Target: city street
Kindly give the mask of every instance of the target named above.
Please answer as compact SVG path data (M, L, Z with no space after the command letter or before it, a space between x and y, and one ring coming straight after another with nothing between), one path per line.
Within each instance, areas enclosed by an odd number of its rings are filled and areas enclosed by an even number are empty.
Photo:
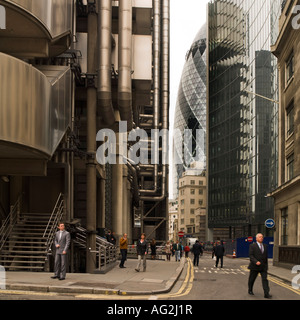
M248 278L249 272L247 268L248 264L248 259L238 259L224 258L224 264L223 268L215 268L215 262L210 255L204 254L200 259L199 266L193 267L189 278L189 282L192 282L192 286L186 293L177 298L175 296L169 299L194 300L268 300L264 298L260 276L256 280L253 291L254 291L254 296L250 296L248 293ZM286 283L274 277L270 276L268 276L271 296L272 294L272 300L300 300L300 291L294 290L290 283ZM185 281L182 277L181 282Z
M199 266L194 267L192 261L194 256L191 254L185 265L184 269L175 285L170 292L164 294L152 295L135 295L125 296L119 295L77 294L47 293L12 291L0 294L0 300L111 300L115 301L122 300L161 300L175 301L182 300L229 300L266 301L263 294L260 276L257 279L254 286L254 296L249 296L247 284L249 272L247 268L248 264L248 259L233 259L224 257L224 268L215 268L215 260L212 259L210 254L205 253L200 259ZM291 284L269 275L270 294L272 295L272 300L300 300L300 290L296 290L292 288Z

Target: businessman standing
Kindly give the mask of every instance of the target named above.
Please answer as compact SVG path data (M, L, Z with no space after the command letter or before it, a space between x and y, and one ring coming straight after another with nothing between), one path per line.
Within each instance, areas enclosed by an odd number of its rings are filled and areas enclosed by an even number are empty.
M59 223L58 227L59 231L56 232L55 239L56 255L55 253L54 277L50 277L54 279L57 278L60 280L64 280L66 276L67 260L67 254L70 246L71 236L70 238L70 233L65 230L65 226L64 223Z
M249 251L250 263L248 267L250 271L248 283L248 293L253 296L253 286L258 274L260 273L262 281L262 284L264 292L264 298L270 298L272 297L269 293L270 290L267 278L268 262L268 246L262 242L264 238L260 232L256 236L256 240L257 242L250 245Z

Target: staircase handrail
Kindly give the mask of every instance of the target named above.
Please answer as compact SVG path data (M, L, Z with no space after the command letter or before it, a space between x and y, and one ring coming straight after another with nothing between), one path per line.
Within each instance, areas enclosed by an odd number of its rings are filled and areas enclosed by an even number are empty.
M116 261L117 259L117 246L109 242L104 238L98 235L96 235L96 250L91 250L88 252L98 254L98 270L101 270L111 263ZM76 229L78 231L76 234L75 242L82 247L86 247L86 239L87 233L88 231L84 228L80 226L77 226Z
M1 227L0 232L0 251L1 251L8 237L9 237L12 230L14 226L18 220L20 214L22 199L22 194L20 194L16 202L11 208L10 212Z
M47 237L46 244L46 252L48 252L53 242L55 233L56 232L56 228L58 225L59 221L61 221L64 211L64 197L62 193L60 193L57 200L44 232L43 237L43 238Z

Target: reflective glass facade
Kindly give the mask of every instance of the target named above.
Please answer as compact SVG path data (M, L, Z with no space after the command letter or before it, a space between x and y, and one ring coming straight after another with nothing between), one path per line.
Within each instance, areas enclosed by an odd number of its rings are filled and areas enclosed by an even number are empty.
M193 166L195 170L195 175L200 174L206 169L206 82L207 78L206 53L206 41L207 27L205 24L197 34L186 56L186 61L183 70L177 97L175 113L173 146L174 158L175 162L173 170L174 192L175 198L178 193L178 180L187 169ZM190 129L191 136L186 138L190 139L192 147L188 150L184 145L183 133L185 129Z
M277 136L278 104L273 101L278 101L277 61L270 52L270 45L275 42L278 31L278 21L281 10L280 0L236 0L226 1L214 0L209 3L208 24L209 70L208 137L209 142L208 155L208 228L233 227L236 232L234 237L247 235L251 232L263 231L264 221L274 215L272 202L264 196L277 185Z

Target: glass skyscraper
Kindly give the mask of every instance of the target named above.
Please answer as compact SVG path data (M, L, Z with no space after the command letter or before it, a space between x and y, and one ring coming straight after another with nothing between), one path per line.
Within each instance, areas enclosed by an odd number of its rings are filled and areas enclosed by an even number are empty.
M207 76L206 53L207 46L206 41L207 27L205 23L198 32L186 56L186 61L183 70L178 92L176 104L174 127L173 150L173 158L175 163L173 168L174 196L176 197L178 193L178 180L187 169L193 168L196 174L200 174L205 171L206 167L206 86ZM183 138L184 130L188 130L185 138L191 142L191 149L184 145L185 139ZM191 136L187 137L188 133Z
M278 21L281 8L279 0L227 0L211 0L208 6L208 33L209 61L208 88L209 96L208 110L208 228L228 228L228 237L233 238L263 232L264 221L274 215L272 201L266 198L267 193L277 185L277 157L278 131L277 127L278 111L278 94L277 63L270 51L271 44L275 42L278 28Z

